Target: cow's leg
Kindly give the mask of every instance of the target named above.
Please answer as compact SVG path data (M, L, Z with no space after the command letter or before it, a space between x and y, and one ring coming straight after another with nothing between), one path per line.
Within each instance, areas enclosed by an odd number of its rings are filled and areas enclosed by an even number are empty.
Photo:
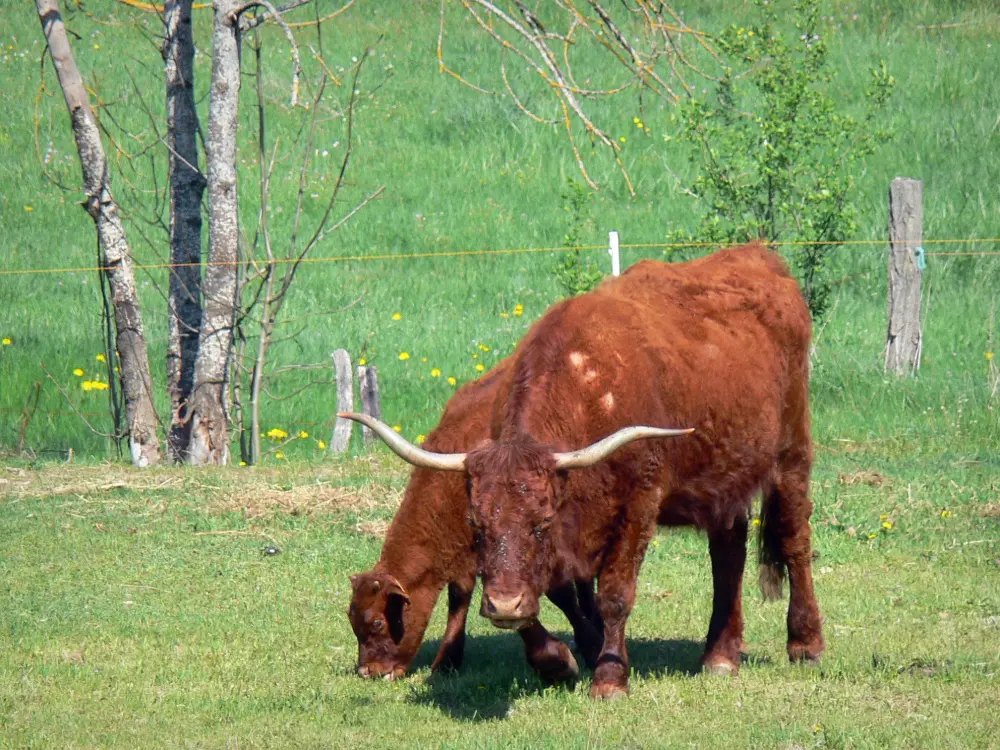
M763 506L761 536L761 580L766 595L779 593L781 566L787 567L790 589L790 596L787 620L788 635L787 652L791 660L817 662L824 648L821 630L821 618L814 592L811 570L812 550L809 518L813 507L808 498L809 470L808 446L800 450L791 451L783 457L771 488L767 488Z
M603 621L598 610L595 597L594 586L593 580L581 580L576 581L577 595L581 610L585 613L599 633L603 633Z
M432 665L432 671L445 670L443 671L457 670L462 664L464 657L465 631L467 616L475 583L475 578L466 581L454 582L448 584L448 615L445 633L437 655Z
M518 631L524 643L526 658L530 665L542 679L552 683L573 682L579 677L579 667L568 646L550 634L536 619L531 625Z
M574 630L574 638L587 666L591 669L595 668L601 648L603 637L595 625L592 616L594 609L593 603L592 582L569 583L550 590L546 595L566 616ZM584 607L585 602L578 597L578 589L586 585L590 593L588 608Z
M629 662L625 641L626 622L635 602L638 571L648 543L656 527L656 516L659 504L658 495L652 498L636 497L629 502L630 514L621 527L622 531L609 550L599 576L597 599L597 608L604 625L604 640L595 671L590 696L599 699L614 699L628 695Z
M714 674L733 675L739 670L743 630L742 605L742 580L745 564L748 523L745 515L735 519L732 528L711 529L709 533L709 543L714 587L713 600L713 609L702 663L705 670Z

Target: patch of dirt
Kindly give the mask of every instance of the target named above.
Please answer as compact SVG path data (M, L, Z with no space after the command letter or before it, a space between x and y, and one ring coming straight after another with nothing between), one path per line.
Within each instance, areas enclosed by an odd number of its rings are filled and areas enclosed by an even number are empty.
M361 521L356 524L356 529L358 533L375 538L380 539L384 538L389 526L390 522L382 519L372 519L370 520Z
M871 471L858 471L846 474L840 473L837 478L839 484L849 486L859 485L860 484L877 488L885 485L888 481L887 477L877 472Z
M1000 504L992 503L988 503L981 509L980 514L984 517L989 518L1000 519Z

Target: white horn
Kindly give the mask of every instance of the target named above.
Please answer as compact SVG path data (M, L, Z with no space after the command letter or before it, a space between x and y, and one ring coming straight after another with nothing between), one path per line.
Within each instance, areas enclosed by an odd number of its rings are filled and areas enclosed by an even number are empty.
M572 469L589 467L604 459L620 447L637 440L653 438L682 436L694 432L694 428L680 429L659 428L644 426L629 426L621 429L609 436L589 446L573 452L553 453L557 469Z
M464 471L466 453L437 453L425 450L409 442L386 424L368 415L355 413L337 413L338 417L353 420L366 426L378 435L393 452L405 461L417 467L449 471Z

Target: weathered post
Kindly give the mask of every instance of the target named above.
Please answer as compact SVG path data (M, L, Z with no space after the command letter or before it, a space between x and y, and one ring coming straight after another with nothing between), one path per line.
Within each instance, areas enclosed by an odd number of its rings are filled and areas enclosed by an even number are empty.
M335 378L337 389L337 413L353 411L354 397L352 370L350 357L347 351L343 349L338 349L332 353ZM344 453L348 450L354 421L337 417L330 441L329 449L331 453L338 454Z
M359 366L357 370L362 406L362 412L377 419L381 420L381 411L379 399L377 376L377 366ZM375 433L363 425L362 430L366 447L370 446L376 439Z
M920 316L922 271L924 266L924 252L922 246L922 181L914 179L897 177L892 181L889 192L889 225L890 241L888 261L888 331L885 352L885 370L901 374L915 374L920 365L922 349L922 332Z

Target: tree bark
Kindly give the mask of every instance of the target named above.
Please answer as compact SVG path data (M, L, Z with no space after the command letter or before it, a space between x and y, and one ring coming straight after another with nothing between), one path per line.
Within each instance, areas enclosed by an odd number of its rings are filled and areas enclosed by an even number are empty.
M239 230L237 204L236 139L240 85L240 43L237 13L242 3L231 0L215 0L214 7L213 56L207 153L209 206L209 265L205 275L204 290L205 300L190 412L191 432L187 460L193 464L226 464L229 460L228 367L232 345L237 293L237 265L239 258Z
M194 95L194 46L191 20L192 0L165 0L163 21L165 33L163 52L165 67L170 198L171 270L169 292L169 333L167 359L168 391L171 401L170 448L175 460L183 461L187 453L191 423L187 411L192 390L202 317L201 282L201 202L206 182L199 168L197 139L199 127Z
M116 347L119 359L128 426L130 452L133 464L142 468L160 461L156 414L153 406L148 357L136 287L131 253L115 200L110 189L108 169L98 127L89 103L83 81L75 62L57 0L36 0L36 7L57 75L68 109L82 167L86 197L85 208L95 222L102 252L102 264L111 292L116 331Z

